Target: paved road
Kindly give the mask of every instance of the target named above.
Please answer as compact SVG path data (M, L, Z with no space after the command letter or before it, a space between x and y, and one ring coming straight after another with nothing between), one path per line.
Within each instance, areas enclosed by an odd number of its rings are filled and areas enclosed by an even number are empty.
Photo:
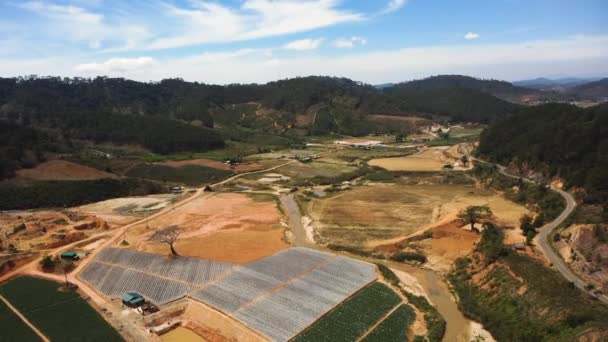
M596 298L602 302L608 305L608 297L604 295L595 295L590 291L586 289L587 283L581 279L573 272L570 269L563 260L553 248L549 239L552 237L552 232L561 224L565 221L568 216L572 213L576 206L576 202L570 194L558 188L551 187L551 189L561 195L566 202L566 207L562 213L554 220L548 223L539 229L539 233L535 239L535 241L545 256L562 275L565 278L583 291ZM520 179L521 177L507 173L505 166L495 164L498 168L500 173L508 177ZM535 181L525 178L521 179L529 183L536 183ZM472 159L487 163L487 162L473 157Z

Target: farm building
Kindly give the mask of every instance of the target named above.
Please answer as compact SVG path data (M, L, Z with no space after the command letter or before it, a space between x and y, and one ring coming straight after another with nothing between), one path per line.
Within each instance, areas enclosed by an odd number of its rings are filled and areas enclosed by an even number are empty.
M144 304L145 300L143 296L138 293L134 292L127 292L122 295L122 303L127 306L130 307L138 307Z
M74 261L79 259L79 255L76 252L72 251L66 251L62 253L61 252L60 258L66 260L70 260Z

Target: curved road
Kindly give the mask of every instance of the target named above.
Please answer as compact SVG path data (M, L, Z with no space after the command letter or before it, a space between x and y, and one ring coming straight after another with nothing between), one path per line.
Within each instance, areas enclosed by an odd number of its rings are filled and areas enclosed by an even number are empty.
M572 213L576 206L576 202L573 197L569 193L554 187L550 189L561 195L566 202L566 207L562 213L554 220L548 223L539 229L539 233L535 239L539 247L545 256L551 263L562 275L566 279L571 282L580 289L595 298L608 305L608 297L602 294L598 295L594 294L586 288L587 283L578 277L566 264L553 248L549 239L552 235L551 233L561 224L565 221L568 216ZM493 164L498 167L500 173L508 177L520 179L520 178L529 183L536 183L535 181L510 174L506 172L506 167L498 164ZM486 163L490 162L471 157L471 159Z

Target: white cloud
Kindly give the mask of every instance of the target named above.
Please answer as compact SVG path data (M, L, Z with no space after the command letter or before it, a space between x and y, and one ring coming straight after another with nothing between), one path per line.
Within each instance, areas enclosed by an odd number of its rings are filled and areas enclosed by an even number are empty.
M464 35L464 39L469 40L473 40L478 38L481 36L477 33L471 32L469 32Z
M380 14L386 14L394 12L398 10L404 6L407 2L407 0L389 0L384 9L380 11Z
M479 77L515 80L562 73L567 69L570 76L581 76L586 77L596 75L598 70L608 70L608 35L600 36L580 36L549 40L523 41L519 43L429 46L375 51L352 50L339 56L316 54L281 55L280 50L271 57L267 50L246 49L242 50L201 54L186 57L136 61L130 60L118 60L93 63L61 57L41 59L0 58L0 75L13 76L32 74L45 75L78 76L115 75L145 81L176 77L209 83L238 83L263 82L296 76L319 75L342 76L373 84L399 81L439 74L466 74Z
M215 42L241 41L308 31L347 22L358 21L364 19L365 15L344 10L338 8L339 0L307 0L303 1L289 0L272 1L268 0L247 0L238 8L232 8L213 3L193 1L194 6L190 8L182 8L167 4L168 14L177 20L178 30L170 36L154 40L149 44L148 49L161 49Z
M288 43L284 45L284 48L288 50L296 50L300 51L307 50L313 50L318 48L321 44L323 40L322 38L317 38L319 39L305 39L293 41Z
M104 62L98 63L92 63L80 64L74 67L75 71L88 74L105 75L121 74L123 73L139 71L151 67L157 63L153 58L147 57L140 57L138 58L112 58Z
M338 48L352 48L356 46L354 45L366 45L368 41L364 38L356 36L354 36L349 39L347 38L341 38L334 41L334 46Z
M91 49L100 49L104 42L132 46L136 45L135 41L139 42L150 36L149 32L142 26L125 23L129 20L123 20L119 23L109 22L105 16L91 11L83 7L72 5L60 5L49 2L39 1L26 1L17 6L23 9L32 12L43 18L34 32L46 38L44 40L55 43L68 41L85 43ZM86 2L90 6L94 6L96 1Z

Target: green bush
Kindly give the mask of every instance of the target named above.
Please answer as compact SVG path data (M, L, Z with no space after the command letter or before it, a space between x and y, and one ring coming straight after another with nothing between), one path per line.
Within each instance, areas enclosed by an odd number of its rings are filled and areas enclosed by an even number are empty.
M394 254L389 258L392 260L400 262L408 261L420 263L425 263L427 260L426 256L420 253L414 252L399 252Z

